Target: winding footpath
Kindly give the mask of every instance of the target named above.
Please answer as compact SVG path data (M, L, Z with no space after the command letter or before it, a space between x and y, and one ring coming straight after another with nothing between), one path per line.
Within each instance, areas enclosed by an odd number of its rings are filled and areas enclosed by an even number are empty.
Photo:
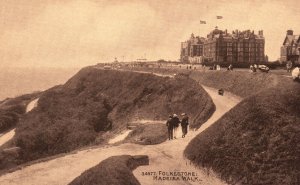
M4 134L1 134L0 137L0 146L4 145L4 144L13 138L15 134L15 129L13 129L8 132Z
M223 115L238 103L241 99L238 97L226 92L224 96L218 95L216 89L205 87L205 89L211 97L216 106L216 110L209 120L205 123L196 131L190 131L186 137L169 141L156 145L150 145L146 146L128 143L115 146L109 146L84 150L48 161L31 165L12 173L5 174L0 177L0 185L7 185L60 185L67 184L86 170L96 165L103 160L111 156L120 155L148 155L150 160L149 166L142 166L134 170L134 175L142 185L163 184L195 184L212 185L225 184L213 174L197 168L190 164L190 162L183 157L183 152L187 145L191 140L193 138L211 125ZM176 171L185 172L195 172L199 180L195 182L189 181L164 181L154 180L152 175L143 175L144 172L154 172L159 173L159 171L170 172Z
M223 96L218 95L217 90L213 88L205 87L204 88L208 93L211 97L213 101L216 106L216 110L209 120L202 125L198 130L194 131L189 131L188 135L184 138L174 140L165 142L161 144L153 146L147 154L150 159L150 166L141 166L137 168L134 172L134 174L142 185L151 185L156 184L171 185L180 184L178 185L191 184L216 185L222 185L227 183L221 181L213 172L209 172L200 169L192 165L189 160L185 159L183 155L183 151L191 140L211 125L232 108L238 103L240 102L241 98L238 97L229 93L227 93ZM151 175L141 175L145 172L155 172L158 176L159 171L164 172L196 172L199 180L194 182L192 181L182 181L154 180L154 177Z

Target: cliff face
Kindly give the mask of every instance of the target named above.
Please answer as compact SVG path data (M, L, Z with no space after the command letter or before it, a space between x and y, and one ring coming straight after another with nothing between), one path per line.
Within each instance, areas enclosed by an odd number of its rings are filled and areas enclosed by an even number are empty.
M17 127L15 141L17 146L21 148L21 152L20 159L27 161L63 152L67 152L74 149L87 145L94 144L96 139L101 137L107 131L115 132L122 129L126 128L127 124L133 121L145 119L156 120L166 120L169 114L187 112L191 118L193 127L197 127L206 121L214 110L214 105L206 92L194 81L185 77L172 78L166 77L160 77L149 74L145 74L121 71L107 70L101 70L90 67L83 69L63 85L54 87L44 92L39 99L37 107L23 117Z

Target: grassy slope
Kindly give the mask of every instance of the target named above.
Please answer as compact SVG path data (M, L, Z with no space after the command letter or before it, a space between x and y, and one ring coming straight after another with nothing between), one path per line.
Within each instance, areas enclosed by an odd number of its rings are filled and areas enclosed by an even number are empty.
M212 87L219 89L222 88L226 91L229 91L237 95L242 97L246 97L251 95L256 94L268 88L276 86L278 83L278 76L267 73L263 73L259 72L255 73L251 73L246 71L207 71L203 72L193 71L190 73L190 77L195 80L204 85Z
M39 93L31 93L33 94L28 94L16 97L17 98L9 98L5 100L3 100L0 104L0 133L6 132L8 130L14 127L15 127L19 120L19 119L26 111L27 104L34 99L38 97Z
M225 72L220 74L207 73L201 76L194 75L193 78L198 78L198 80L208 86L219 87L229 90L241 96L246 97L243 101L204 132L191 141L185 151L185 155L197 165L210 168L220 174L222 178L231 183L248 184L299 184L300 180L300 160L299 156L300 150L300 131L299 127L300 121L300 87L298 83L293 82L289 79L267 74L250 74L243 75L238 72L230 74Z
M167 129L165 124L151 124L147 125L143 125L139 126L130 133L129 134L125 139L125 143L127 141L134 143L146 145L150 145L157 144L161 143L167 140L168 136L168 134Z
M91 185L141 185L138 181L134 176L132 172L135 168L141 165L146 165L150 162L147 156L135 156L123 155L121 156L116 156L110 157L97 165L84 172L79 176L72 181L69 185L84 185L82 184Z
M261 73L263 72L252 73L245 71L225 71L224 69L221 71L206 70L204 71L199 69L197 70L188 70L184 68L144 68L138 67L133 70L140 71L144 71L158 73L166 75L181 74L187 74L191 78L195 80L201 84L218 89L222 88L226 91L229 91L237 95L242 97L246 97L252 95L268 88L276 86L278 84L278 80L277 75L273 75L272 73L276 73L274 70L269 73Z
M17 98L9 98L2 101L0 105L0 133L4 133L13 128L17 126L20 118L21 120L24 114L25 114L27 105L33 100L37 98L40 94L39 92L36 93L28 94L16 97ZM10 168L14 167L18 162L19 164L19 160L16 160L15 156L5 155L1 149L8 148L15 145L14 144L13 140L10 140L0 147L0 168Z
M206 121L212 113L214 108L212 101L207 94L195 81L185 78L177 78L175 79L159 77L148 74L144 74L106 70L101 70L89 67L83 69L65 84L61 86L54 87L44 92L40 98L38 107L24 116L21 120L16 130L15 142L17 146L21 148L21 154L19 158L23 161L28 161L72 150L84 146L94 144L97 138L101 138L106 131L117 132L126 128L127 123L135 119L166 119L170 113L175 113L188 112L195 126L199 125Z

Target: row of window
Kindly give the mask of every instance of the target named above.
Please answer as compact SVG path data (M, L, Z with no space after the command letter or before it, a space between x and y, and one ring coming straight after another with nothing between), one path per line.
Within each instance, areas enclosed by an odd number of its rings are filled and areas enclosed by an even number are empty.
M256 47L254 46L258 47L262 47L265 45L262 43L223 43L219 45L224 47L225 46L239 46L240 47L245 46Z
M254 59L244 58L240 59L239 57L239 59L227 58L225 59L220 59L217 61L222 62L231 62L235 61L244 62L255 62L264 61L264 59L263 58L259 59Z
M260 43L254 42L239 42L235 43L229 42L223 42L218 44L220 45L218 46L224 46L222 47L227 46L252 46L263 47L264 45L264 43L258 42ZM216 42L211 42L213 43L208 43L204 44L204 46L208 46L213 45L211 46L216 46Z

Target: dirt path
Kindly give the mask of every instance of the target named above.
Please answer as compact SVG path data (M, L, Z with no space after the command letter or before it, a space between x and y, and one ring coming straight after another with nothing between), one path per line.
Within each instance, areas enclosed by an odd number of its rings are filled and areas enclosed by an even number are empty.
M39 98L37 98L33 100L27 105L26 109L26 113L27 113L34 109L37 105Z
M92 149L81 151L48 161L35 164L9 174L2 175L0 178L0 185L37 185L58 185L67 184L84 171L96 165L103 160L110 156L127 154L130 155L148 155L150 159L150 165L148 166L140 167L134 171L134 175L137 177L141 184L193 184L191 181L154 181L152 176L143 176L141 172L155 172L164 171L168 172L172 171L191 172L195 172L200 180L194 183L195 184L204 184L206 185L225 184L211 174L209 175L205 172L195 168L186 160L183 157L183 151L190 140L221 117L226 112L237 104L240 100L239 98L225 92L225 96L221 96L217 95L217 90L205 87L207 91L212 98L216 106L216 111L212 116L201 128L196 131L190 131L187 136L188 137L165 142L161 144L145 146L133 144L124 144L116 146Z
M121 134L120 134L113 138L108 141L109 144L113 144L124 140L129 134L132 130L124 130L126 131L122 131Z
M12 129L12 130L4 134L0 135L0 146L1 146L11 139L12 139L15 134L15 129Z

